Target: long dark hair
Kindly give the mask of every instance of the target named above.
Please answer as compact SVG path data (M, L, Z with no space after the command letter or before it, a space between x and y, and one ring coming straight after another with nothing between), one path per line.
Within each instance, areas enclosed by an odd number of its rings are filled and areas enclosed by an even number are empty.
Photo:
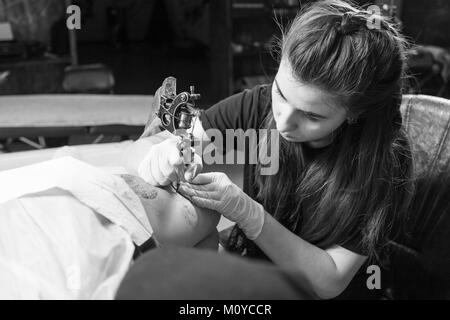
M334 133L334 140L321 154L308 162L304 162L304 144L288 142L280 138L280 154L279 171L276 175L266 176L258 174L261 168L257 165L256 174L257 200L263 204L266 210L285 226L303 239L324 249L336 245L342 245L352 239L359 239L362 250L371 258L380 261L380 255L388 242L398 236L414 190L412 178L413 167L408 138L403 130L400 108L405 76L405 55L407 43L394 24L385 18L379 17L379 28L369 29L366 22L374 17L349 2L336 0L315 2L303 8L281 40L281 58L290 62L294 78L301 82L315 86L335 96L338 104L346 109L353 122L346 122ZM257 250L253 243L248 241L238 229L230 239L231 247L250 250ZM274 128L273 114L269 113L264 123L265 127ZM261 149L268 145L265 138L260 143Z

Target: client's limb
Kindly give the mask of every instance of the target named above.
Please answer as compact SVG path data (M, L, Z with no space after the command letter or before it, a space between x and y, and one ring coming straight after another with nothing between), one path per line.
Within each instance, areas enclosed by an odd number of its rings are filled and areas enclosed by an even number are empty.
M217 229L214 229L208 236L195 245L195 248L202 249L210 249L216 251L220 250L219 249L219 233Z
M171 187L161 188L152 186L139 177L132 175L126 174L121 176L139 197L144 207L151 225L154 231L154 235L157 241L162 244L171 244L188 247L195 246L213 248L214 237L217 245L219 239L214 235L217 231L216 227L220 219L220 215L213 211L196 207L192 203L176 192Z

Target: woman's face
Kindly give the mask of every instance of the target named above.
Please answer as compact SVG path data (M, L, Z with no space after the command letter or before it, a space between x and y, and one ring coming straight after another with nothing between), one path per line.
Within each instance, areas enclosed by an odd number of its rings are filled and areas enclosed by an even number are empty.
M272 106L274 118L277 129L282 137L288 141L295 142L306 142L310 147L317 148L325 146L332 142L332 132L335 130L345 121L347 113L344 108L332 104L333 99L329 94L315 87L303 84L293 78L291 68L289 62L284 58L280 65L279 69L272 87Z

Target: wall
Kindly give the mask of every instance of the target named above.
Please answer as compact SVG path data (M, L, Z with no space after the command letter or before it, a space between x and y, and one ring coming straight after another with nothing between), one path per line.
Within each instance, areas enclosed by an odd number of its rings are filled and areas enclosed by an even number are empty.
M125 13L129 22L128 25L128 36L130 40L141 40L145 38L148 27L148 23L150 19L155 1L153 0L122 1L106 0L93 0L91 11L88 15L83 13L84 11L82 6L82 29L77 34L78 40L82 42L102 42L110 40L110 32L108 27L107 12L107 8L113 6L119 7L121 11Z
M126 15L128 22L128 38L132 41L140 41L145 39L149 32L158 32L162 30L149 30L149 24L152 16L156 1L163 1L168 13L168 19L174 32L179 39L193 39L206 44L209 38L208 33L209 29L208 20L209 7L206 0L74 0L74 3L79 4L82 10L82 29L77 33L79 41L88 41L97 42L108 41L110 37L107 18L107 8L111 6L119 7ZM11 21L15 36L19 40L38 40L48 44L50 40L50 26L65 14L64 0L0 0L0 21ZM161 29L168 26L160 25Z
M405 34L411 37L420 44L430 44L450 48L450 1L446 0L435 0L431 1L423 0L409 0L403 4L402 19L404 23L404 30Z
M92 3L92 14L82 21L83 28L78 34L79 41L108 41L110 36L110 31L108 27L107 13L107 8L111 6L119 7L126 17L128 21L127 27L128 31L127 34L130 41L141 41L147 39L149 32L152 33L164 32L162 28L171 28L177 37L181 39L187 38L197 40L203 43L208 43L208 7L203 0L125 0L119 1L115 0L94 0ZM156 29L150 30L150 20L152 19L157 1L162 1L168 13L169 26L161 25Z

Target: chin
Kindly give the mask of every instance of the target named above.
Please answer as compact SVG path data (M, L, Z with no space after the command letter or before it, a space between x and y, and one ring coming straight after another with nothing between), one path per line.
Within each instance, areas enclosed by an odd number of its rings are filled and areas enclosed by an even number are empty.
M287 141L292 142L301 143L299 142L304 142L307 140L299 138L290 136L288 135L282 134L284 133L279 132L280 136Z

